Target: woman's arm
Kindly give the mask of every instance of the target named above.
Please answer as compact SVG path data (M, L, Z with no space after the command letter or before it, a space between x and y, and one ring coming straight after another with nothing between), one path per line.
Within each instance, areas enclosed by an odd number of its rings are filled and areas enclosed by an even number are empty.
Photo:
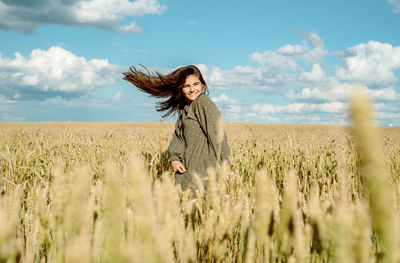
M171 141L167 150L168 156L168 161L171 165L173 169L174 172L178 172L182 173L186 172L186 170L182 162L183 160L185 144L181 134L179 123L179 116L178 118L173 135L172 141Z
M194 108L194 112L199 122L201 127L207 138L214 152L216 157L222 160L228 159L229 155L229 148L226 134L223 129L222 122L222 117L220 112L215 104L206 94L202 94L195 102Z
M173 168L174 173L175 172L184 173L186 172L186 169L181 161L175 160L170 163L172 168Z

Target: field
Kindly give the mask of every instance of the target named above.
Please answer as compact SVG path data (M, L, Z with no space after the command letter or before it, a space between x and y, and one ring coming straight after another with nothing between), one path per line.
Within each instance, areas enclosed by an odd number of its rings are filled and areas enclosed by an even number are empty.
M368 116L356 122L356 128L333 126L299 125L224 124L231 151L230 162L209 171L209 187L205 190L200 183L196 198L192 199L189 192L182 192L173 180L165 152L172 137L174 123L0 123L0 262L398 262L400 258L400 128L375 128L368 126Z

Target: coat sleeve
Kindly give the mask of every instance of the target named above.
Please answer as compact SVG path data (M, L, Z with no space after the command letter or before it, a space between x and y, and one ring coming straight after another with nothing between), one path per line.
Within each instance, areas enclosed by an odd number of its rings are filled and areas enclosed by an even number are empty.
M185 147L185 143L183 138L181 129L181 125L179 125L180 119L180 115L175 125L175 129L173 135L172 141L171 141L167 150L168 156L168 162L170 163L173 161L177 160L183 162L184 151Z
M202 129L207 138L208 142L214 153L217 159L224 160L228 159L229 155L229 148L225 131L223 130L222 121L220 126L218 123L222 117L220 112L215 104L206 94L201 94L195 102L194 108L194 113L196 117L199 122ZM223 137L222 142L218 144L218 129L222 129L220 132Z

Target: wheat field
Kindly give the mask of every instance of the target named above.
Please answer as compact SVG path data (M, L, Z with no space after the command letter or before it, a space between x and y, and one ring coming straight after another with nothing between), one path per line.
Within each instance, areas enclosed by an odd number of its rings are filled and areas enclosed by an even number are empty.
M174 127L174 123L83 123L75 122L53 123L0 123L0 262L399 262L400 258L400 128L376 128L371 121L368 104L354 100L353 105L353 126L232 124L224 124L231 151L230 161L209 170L209 184L206 190L199 180L196 198L176 185L167 162L166 152Z

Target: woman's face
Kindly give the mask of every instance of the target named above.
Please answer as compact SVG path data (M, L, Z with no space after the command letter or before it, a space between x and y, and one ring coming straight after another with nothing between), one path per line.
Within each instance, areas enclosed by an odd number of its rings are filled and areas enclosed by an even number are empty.
M190 103L196 99L202 92L203 85L200 80L198 76L194 75L189 75L186 79L182 89L182 91L188 103Z

